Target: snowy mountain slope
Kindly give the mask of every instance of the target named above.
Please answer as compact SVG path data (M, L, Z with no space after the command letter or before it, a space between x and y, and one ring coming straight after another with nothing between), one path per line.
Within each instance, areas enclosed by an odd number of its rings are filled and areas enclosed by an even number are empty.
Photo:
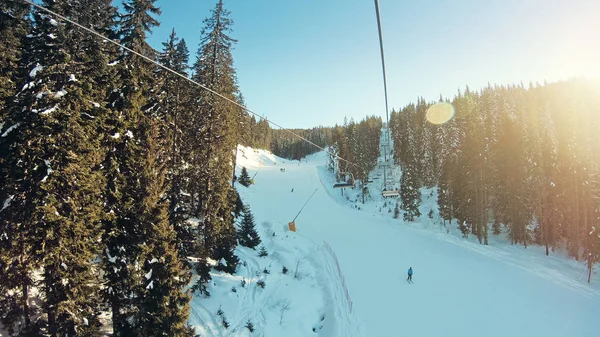
M269 191L256 186L266 187L264 181L270 176L283 173L279 168L289 168L291 164L266 152L240 147L238 159L239 168L245 166L257 184L248 188L238 185L238 189L245 203L249 204L256 220L256 228L269 255L265 257L258 257L258 248L254 250L239 246L235 254L241 259L235 276L213 271L213 280L209 287L210 297L196 296L192 301L191 323L202 336L351 336L366 336L357 320L351 313L348 304L344 304L345 294L335 260L327 244L320 240L309 240L286 229L294 214L288 220L285 212L278 212L281 200L286 200L290 211L294 208L295 196L302 196L304 189L298 186L299 194L293 194L290 187L284 187L290 194L290 199L280 198L276 203L268 197ZM245 326L249 320L256 330L252 334ZM223 316L230 325L226 330L223 326ZM258 286L259 279L266 283L264 289ZM282 271L284 266L288 269L285 275ZM220 308L224 314L217 315ZM293 213L297 213L300 206Z
M425 192L420 222L408 223L393 218L382 203L387 203L376 195L365 204L355 202L356 190L341 197L341 191L332 189L333 178L325 171L325 153L318 153L301 162L284 160L262 151L240 148L238 167L245 166L251 177L258 171L250 188L238 187L244 201L250 205L265 245L271 256L259 259L254 251L240 247L238 254L248 265L240 266L235 277L214 274L216 286L212 286L213 298L194 298L191 322L196 325L206 323L205 333L211 336L245 335L248 331L243 326L248 318L260 329L253 334L260 336L398 336L402 335L435 336L596 336L600 328L600 290L597 284L588 285L583 278L584 265L558 256L545 257L539 247L524 248L505 244L501 239L493 239L488 247L457 237L455 229L441 227L435 206L435 193ZM235 330L213 327L219 302ZM279 324L277 302L281 297L292 302L284 324ZM302 259L302 280L281 274L281 266L286 264L292 275L295 262ZM296 220L297 234L284 229L316 188L316 193ZM231 292L231 286L240 282L242 277L248 279L246 288ZM414 284L405 283L406 271L411 265L414 270ZM267 280L265 289L256 289L254 284L261 276ZM268 264L271 268L271 275L253 276ZM428 209L434 209L433 219L427 218Z

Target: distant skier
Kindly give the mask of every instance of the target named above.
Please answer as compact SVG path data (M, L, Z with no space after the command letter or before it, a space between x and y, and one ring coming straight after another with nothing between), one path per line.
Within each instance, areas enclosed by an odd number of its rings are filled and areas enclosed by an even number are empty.
M294 192L294 188L293 189L292 187L291 192Z
M411 266L408 271L408 275L407 282L411 282L412 284L412 279L413 271Z

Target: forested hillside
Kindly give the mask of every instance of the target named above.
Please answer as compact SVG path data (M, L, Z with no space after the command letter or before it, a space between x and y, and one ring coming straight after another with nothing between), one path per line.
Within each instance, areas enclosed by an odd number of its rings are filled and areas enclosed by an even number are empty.
M321 242L328 229L345 254L345 264L355 266L366 255L341 233L347 223L355 238L363 239L365 216L339 208L329 193L336 181L355 177L364 196L369 175L377 166L384 123L380 117L370 116L358 122L351 119L340 126L282 130L271 129L268 120L245 110L232 53L236 42L230 13L219 0L198 26L198 41L184 41L174 29L158 51L146 39L159 24L161 12L156 0L126 0L118 9L112 0L39 0L31 7L20 0L0 1L0 296L0 331L10 336L158 336L191 337L197 333L189 322L192 295L200 303L210 296L210 290L223 288L212 277L228 278L243 266L249 281L257 271L269 276L271 270L248 265L234 254L238 243L254 249L260 241L249 206L244 204L235 188L239 144L273 151L279 157L298 160L329 145L329 153L316 154L288 173L273 156L260 191L247 189L249 198L259 198L263 233L268 233L270 247L283 247L270 225L280 225L305 202L302 189L308 186L322 208L304 214L313 242ZM394 158L402 169L402 204L407 215L418 211L422 187L438 187L440 213L444 220L487 245L489 234L507 233L513 244L546 246L546 253L563 246L571 256L588 262L589 270L600 257L600 143L595 137L600 124L600 86L587 80L574 80L543 85L489 86L477 92L468 88L453 98L428 103L423 99L392 113L389 125L394 141ZM351 319L337 317L333 291L344 291L345 305L352 302L333 248L323 243L330 257L329 276L325 276L312 243L301 244L286 258L295 258L294 280L308 279L305 284L323 296L328 317L309 301L305 305L314 316L312 334L325 325L348 324ZM437 124L427 121L429 108L440 103L456 112L447 122ZM364 295L362 312L373 313L371 284L362 283L363 270L351 274ZM386 230L369 232L372 244L378 234L386 237L384 248L399 247L393 227L377 218ZM257 152L245 158L243 185L249 187L248 168L256 174L263 164ZM241 299L260 309L265 304L247 296ZM288 268L283 264L279 278L286 287ZM280 326L289 304L280 301ZM314 275L303 275L301 264L305 260ZM277 234L291 241L292 234L278 227ZM67 20L74 21L104 36L98 37ZM383 266L391 256L373 256ZM190 57L189 43L199 48ZM273 208L272 198L285 201ZM325 160L335 179L321 165ZM278 264L283 255L271 254ZM437 261L425 253L423 261ZM298 324L300 333L312 331Z
M295 160L298 160L306 156L314 153L320 151L319 147L324 148L328 145L331 139L332 128L328 127L317 127L310 129L294 129L286 130L276 129L272 130L272 139L269 150L278 156ZM298 138L300 137L305 139Z
M421 99L392 114L390 124L394 141L395 159L403 168L402 190L413 190L420 187L439 187L439 206L442 217L454 226L458 225L465 236L473 234L483 243L487 244L489 227L494 234L507 232L512 242L524 245L536 244L546 246L546 254L558 247L566 247L571 256L591 262L600 259L600 240L597 232L600 227L600 143L595 137L600 126L598 84L584 80L572 80L542 85L489 86L477 92L467 88L451 100L438 100L451 104L455 111L454 118L438 126L426 120L428 109L435 103L428 103ZM419 204L419 193L405 193L401 202L405 205Z
M382 121L380 117L372 116L364 119L357 123L352 119L348 122L344 120L344 125L334 127L332 137L330 142L331 146L329 150L329 170L337 174L346 173L351 173L354 178L365 184L369 173L376 167L379 154L379 149L382 126ZM344 159L336 159L337 155ZM341 179L344 177L337 177Z
M193 336L193 331L188 325L190 292L184 292L191 279L191 267L195 267L200 279L193 289L201 292L210 279L208 257L221 262L215 268L235 272L237 259L233 253L237 243L233 217L239 215L240 203L232 186L236 147L238 143L257 144L265 140L251 138L251 128L268 128L267 121L257 123L243 109L214 96L170 72L37 8L31 9L20 1L2 1L0 8L0 121L0 194L3 204L0 214L0 319L7 332L11 335L96 336L109 325L116 336ZM110 0L60 1L43 0L41 6L117 41L126 47L158 62L237 102L243 102L237 83L231 50L236 41L231 37L232 23L221 0L198 28L200 40L192 43L199 46L191 70L187 43L173 31L161 50L154 50L145 39L159 23L160 10L153 0L126 0L120 14ZM108 312L109 322L100 322L100 314ZM196 257L190 265L188 256Z

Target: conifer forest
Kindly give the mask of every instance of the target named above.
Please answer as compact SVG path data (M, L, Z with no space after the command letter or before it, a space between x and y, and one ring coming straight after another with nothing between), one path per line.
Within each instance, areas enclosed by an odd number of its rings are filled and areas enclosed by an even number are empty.
M219 0L199 25L197 42L178 38L176 26L158 51L148 44L147 38L160 23L161 11L152 0L125 0L119 9L111 0L40 0L39 5L120 43L124 49L20 0L1 0L0 5L0 322L9 336L104 336L108 325L113 336L197 336L189 321L191 296L210 296L211 269L234 274L240 262L234 251L238 245L254 248L261 244L250 205L244 204L236 189L251 184L245 167L241 179L235 175L238 144L271 151L277 156L296 161L326 148L332 173L350 172L362 189L368 182L369 172L378 165L382 128L390 127L395 164L403 168L398 203L407 221L419 216L420 188L437 188L439 211L445 226L459 228L465 237L474 236L485 246L491 235L507 234L512 244L544 246L546 255L565 248L570 256L591 266L600 260L600 143L595 135L599 128L600 98L596 84L582 78L550 83L491 84L486 87L460 89L454 98L420 99L392 112L389 124L366 110L364 120L341 120L339 125L287 130L272 129L267 119L258 117L181 77L187 78L243 106L245 102L238 84L232 50L236 43L233 22L223 0ZM428 108L441 103L452 105L455 117L440 126L426 121ZM141 53L176 73L136 56ZM354 164L334 160L339 156Z

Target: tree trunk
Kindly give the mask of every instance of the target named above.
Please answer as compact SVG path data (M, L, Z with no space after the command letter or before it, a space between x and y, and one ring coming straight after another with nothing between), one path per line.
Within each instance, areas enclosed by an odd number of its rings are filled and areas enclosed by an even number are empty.
M22 302L23 312L25 323L25 328L27 329L31 326L30 311L28 301L28 286L25 282L22 286Z
M579 248L581 243L580 240L581 231L580 220L579 211L580 213L579 196L579 176L576 170L575 173L575 194L574 198L575 204L574 220L575 222L573 231L575 236L573 244L576 246L574 252L576 261L579 261Z
M121 318L119 314L120 307L119 306L116 299L112 299L112 318L113 336L120 336L120 327L119 322Z
M588 282L589 284L592 279L592 270L594 267L594 262L593 264L592 258L593 254L590 253L588 256Z
M24 241L23 236L21 231L19 241L21 255L19 258L19 264L21 269L22 287L22 299L21 297L24 318L25 324L25 328L27 329L31 326L30 314L30 310L28 300L28 286L29 284L28 279L27 270L25 266L25 252Z
M237 164L236 164L237 162L238 146L237 146L240 140L239 138L236 142L235 152L233 156L233 164L232 177L232 181L231 183L232 187L234 186L235 182L235 168Z
M48 326L48 331L51 337L57 337L57 330L56 323L55 308L50 306L47 310Z

